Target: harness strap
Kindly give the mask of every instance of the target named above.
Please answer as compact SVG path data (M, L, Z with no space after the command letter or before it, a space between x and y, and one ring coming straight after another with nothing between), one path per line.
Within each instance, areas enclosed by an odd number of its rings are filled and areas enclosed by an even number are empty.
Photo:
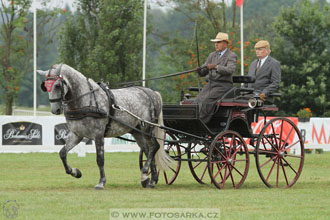
M125 112L129 114L142 122L143 122L150 125L158 127L161 129L170 131L188 136L196 138L201 140L208 141L210 140L208 138L199 136L185 132L172 128L166 126L153 123L143 119L129 111L123 107L117 105L113 105L113 109L114 108L117 110ZM134 130L139 131L139 132L152 137L154 136L146 134L142 131L131 126L111 116L112 119ZM155 137L157 139L160 139L156 137Z
M99 82L98 85L103 89L106 94L108 98L109 105L109 118L108 122L106 126L105 133L103 134L106 134L109 130L111 127L111 120L112 118L110 116L113 116L115 112L115 109L111 106L116 103L115 102L114 96L110 89L109 88L105 83L101 82Z
M153 138L156 138L159 139L151 134L146 133L143 131L124 122L118 119L111 115L109 115L109 117L110 119L115 121L121 124L122 125L126 126L144 135L146 135ZM116 138L118 138L117 136Z

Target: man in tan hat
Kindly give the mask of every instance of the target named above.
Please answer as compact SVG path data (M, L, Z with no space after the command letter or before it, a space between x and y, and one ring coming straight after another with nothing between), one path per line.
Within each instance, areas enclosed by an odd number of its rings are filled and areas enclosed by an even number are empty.
M268 98L269 94L273 93L277 91L280 85L281 75L281 67L280 63L269 55L271 51L269 41L261 40L255 44L256 55L258 58L251 63L248 74L250 76L254 76L257 80L253 83L248 84L248 87L255 89L257 94L259 95L261 100L263 101L267 100L272 102L273 100Z
M210 53L205 63L202 67L198 68L198 74L201 76L208 76L208 82L203 88L197 97L195 101L199 106L200 112L200 117L206 124L210 121L212 117L215 112L216 106L216 101L220 98L229 90L233 87L232 75L233 75L236 69L237 61L237 55L228 49L229 39L226 33L219 32L215 39L210 40L215 43L215 52Z

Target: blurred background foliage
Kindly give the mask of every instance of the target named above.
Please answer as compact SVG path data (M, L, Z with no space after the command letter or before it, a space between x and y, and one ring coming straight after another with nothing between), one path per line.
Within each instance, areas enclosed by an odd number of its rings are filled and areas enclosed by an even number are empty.
M310 108L314 116L330 116L330 99L327 93L330 87L330 57L329 50L330 22L329 3L325 0L245 0L244 5L244 42L240 42L239 10L234 1L214 0L154 0L148 8L147 55L146 76L149 78L192 69L204 63L209 53L214 50L214 45L210 40L220 31L228 33L231 41L230 48L239 58L235 75L240 75L241 69L240 45L244 45L244 72L247 73L250 63L255 59L254 44L259 40L267 40L271 43L272 56L282 63L281 99L276 101L280 109L279 115L296 116L297 111L305 107ZM74 11L68 6L51 9L38 9L38 69L48 70L52 64L64 62L95 80L108 82L112 88L117 88L121 82L142 79L143 1L139 0L76 0ZM185 75L153 81L147 81L146 85L161 92L165 103L179 102L181 89L197 85L197 73L191 73ZM14 97L13 104L28 106L32 106L33 101L31 57L29 66L8 70L8 66L0 62L0 78L6 71L17 71L23 74L12 85ZM23 18L29 21L17 26L13 37L18 38L25 29L31 28L32 12L27 10ZM38 105L48 105L47 96L38 89ZM4 56L5 39L0 36L0 57ZM1 84L1 103L6 104L3 98L7 87ZM11 60L17 60L16 56L21 52L16 45ZM3 32L6 21L0 20L0 31ZM23 39L31 45L31 37ZM197 54L196 25L198 40L198 52ZM9 7L11 1L6 1ZM38 77L39 84L42 77Z

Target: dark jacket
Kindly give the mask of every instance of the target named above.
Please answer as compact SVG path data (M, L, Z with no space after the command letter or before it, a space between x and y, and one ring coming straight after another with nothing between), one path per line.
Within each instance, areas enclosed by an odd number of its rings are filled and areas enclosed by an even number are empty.
M267 95L265 96L267 96L271 93L277 92L277 91L280 85L281 77L281 67L280 62L270 56L268 56L264 63L259 69L256 73L256 69L258 60L253 61L250 66L249 70L248 75L256 77L256 79L255 83L249 83L248 86L249 88L253 88L258 91Z

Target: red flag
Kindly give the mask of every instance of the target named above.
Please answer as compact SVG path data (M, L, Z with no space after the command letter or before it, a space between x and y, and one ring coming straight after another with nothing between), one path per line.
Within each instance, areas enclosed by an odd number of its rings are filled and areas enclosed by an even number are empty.
M239 8L240 7L243 5L244 0L236 0L236 4Z

